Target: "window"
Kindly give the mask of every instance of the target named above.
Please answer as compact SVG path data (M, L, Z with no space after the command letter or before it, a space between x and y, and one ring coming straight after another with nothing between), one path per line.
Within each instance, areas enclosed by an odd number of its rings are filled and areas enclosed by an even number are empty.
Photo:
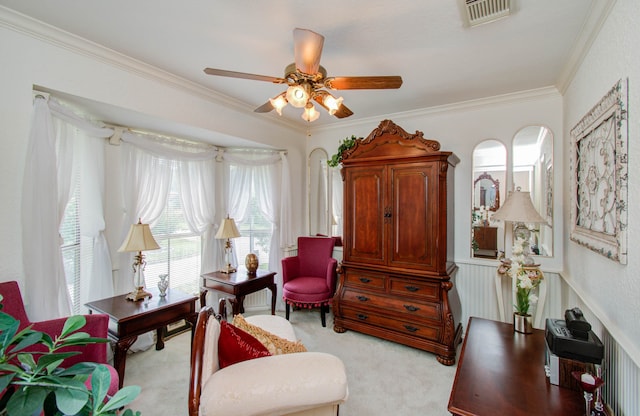
M61 251L63 265L71 306L72 313L77 314L83 313L82 306L87 300L86 295L89 289L86 285L90 276L93 259L93 252L91 248L92 239L81 235L80 220L82 201L80 190L80 180L77 175L72 179L71 190L71 197L65 209L64 216L59 228L59 232L62 240Z
M257 199L252 192L247 209L248 213L244 221L237 224L239 230L242 237L235 239L233 243L235 247L239 263L242 265L247 254L252 253L257 254L259 261L259 269L269 270L269 250L271 242L272 228L271 224L259 209Z
M60 235L62 239L61 251L65 275L69 294L72 304L72 312L78 314L80 309L81 244L80 237L80 227L79 214L80 202L78 181L74 181L73 191L72 196L66 207L63 219L59 229Z
M186 221L180 197L178 176L173 174L166 206L158 221L152 229L152 234L162 249L144 252L147 263L145 270L145 280L148 287L156 287L160 274L169 274L170 287L176 288L184 292L197 294L199 290L199 284L201 269L201 250L202 244L200 236L191 232Z

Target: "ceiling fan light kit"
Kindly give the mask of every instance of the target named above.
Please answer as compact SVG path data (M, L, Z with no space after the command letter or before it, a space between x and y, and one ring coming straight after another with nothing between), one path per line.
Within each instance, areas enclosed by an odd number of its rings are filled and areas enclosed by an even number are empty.
M286 99L288 103L297 108L305 108L309 100L311 94L310 93L311 89L309 83L304 82L299 85L293 85L288 88L286 94Z
M301 116L304 120L308 122L312 122L318 119L320 115L320 114L315 108L311 102L310 102L305 106L305 110Z
M326 90L361 89L398 89L402 84L402 77L396 76L331 77L327 77L326 69L320 65L320 61L324 40L322 35L307 29L295 28L294 33L294 50L295 62L285 68L284 78L273 77L218 69L210 68L205 68L204 72L209 75L213 75L255 80L289 85L287 90L270 99L264 104L257 108L254 112L269 112L275 109L278 114L282 116L282 110L288 103L297 108L304 108L302 118L309 122L317 120L320 115L313 104L313 100L327 110L329 114L341 119L350 116L354 113L343 104L343 97L336 98Z

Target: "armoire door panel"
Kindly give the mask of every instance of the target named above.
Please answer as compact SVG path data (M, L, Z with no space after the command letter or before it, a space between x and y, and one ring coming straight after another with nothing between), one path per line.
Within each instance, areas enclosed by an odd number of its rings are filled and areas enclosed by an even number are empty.
M428 269L433 268L436 258L435 248L437 242L433 239L438 236L433 225L437 219L435 215L437 211L437 166L434 164L426 166L422 164L406 164L389 167L391 191L393 206L392 212L393 218L393 234L390 240L390 266Z
M362 261L374 264L385 264L385 243L384 232L385 223L384 188L385 167L368 168L354 168L347 173L345 193L350 196L345 200L349 202L345 209L345 228L349 230L346 234L349 239L349 243L346 247L345 259L349 261Z

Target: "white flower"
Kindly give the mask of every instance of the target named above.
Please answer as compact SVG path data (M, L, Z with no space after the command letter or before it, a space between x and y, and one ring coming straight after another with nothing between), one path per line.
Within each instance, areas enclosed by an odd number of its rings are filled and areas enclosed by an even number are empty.
M523 289L529 289L533 288L533 284L531 279L526 275L519 275L518 278L518 286Z
M529 297L529 303L533 305L537 303L538 299L538 297L534 294L530 294Z

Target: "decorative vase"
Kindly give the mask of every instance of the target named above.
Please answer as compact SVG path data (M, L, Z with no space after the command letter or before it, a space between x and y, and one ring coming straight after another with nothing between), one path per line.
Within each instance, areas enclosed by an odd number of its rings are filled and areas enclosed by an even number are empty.
M525 334L529 334L533 333L532 317L529 313L524 315L514 312L513 317L513 321L514 331L520 333Z
M245 259L245 264L248 274L252 275L256 274L259 264L259 260L257 255L253 253L248 253Z
M166 292L169 286L169 275L167 274L160 274L159 277L160 280L158 282L159 295L160 297L164 297L166 296Z

